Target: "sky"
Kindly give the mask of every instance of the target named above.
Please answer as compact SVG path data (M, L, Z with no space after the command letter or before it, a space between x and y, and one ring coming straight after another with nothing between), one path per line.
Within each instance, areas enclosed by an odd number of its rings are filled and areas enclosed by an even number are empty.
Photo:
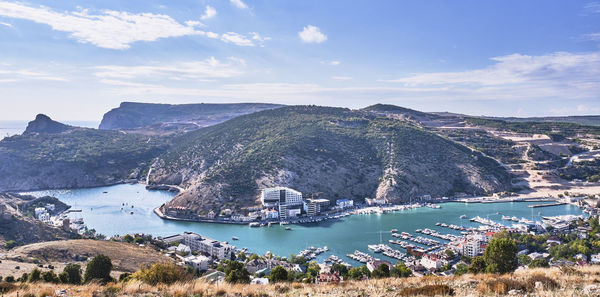
M359 0L287 0L185 0L169 1L141 0L115 1L0 1L0 120L27 120L42 112L58 120L99 121L104 113L125 101L164 103L201 103L266 102L286 104L310 104L359 108L378 103L386 103L427 111L445 111L477 115L502 116L547 116L600 114L600 2L568 0L443 1Z

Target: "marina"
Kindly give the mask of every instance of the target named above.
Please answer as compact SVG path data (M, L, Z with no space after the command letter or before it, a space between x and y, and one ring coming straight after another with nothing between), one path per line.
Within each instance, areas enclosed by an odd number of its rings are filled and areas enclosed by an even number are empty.
M52 195L82 212L66 214L72 218L81 218L89 228L108 236L132 233L142 233L164 236L190 231L223 241L232 240L235 236L234 245L240 249L246 248L250 252L261 254L271 251L277 255L287 256L312 247L328 247L327 251L315 255L314 260L321 262L334 255L343 261L354 265L362 262L346 256L358 250L372 257L395 262L396 258L387 256L383 247L378 254L368 249L368 245L384 243L401 253L408 254L406 248L423 251L439 249L447 240L442 237L461 236L484 228L494 228L466 219L478 217L501 223L503 216L534 219L541 222L546 218L565 215L579 216L584 214L580 209L569 204L539 208L534 211L527 205L540 203L536 202L480 203L470 204L455 202L442 203L439 209L415 205L403 205L383 208L373 207L366 211L355 211L360 214L341 216L337 219L305 224L274 224L260 228L251 228L247 225L231 225L162 220L152 212L154 208L171 199L174 194L168 191L148 190L141 184L124 184L107 187L69 190L38 191L29 193L38 196ZM559 225L569 221L572 217L565 217L555 222ZM441 245L424 245L419 242L435 242ZM131 205L135 205L135 213L130 215ZM123 203L129 206L122 211ZM408 239L417 238L418 242ZM284 229L290 227L290 232Z

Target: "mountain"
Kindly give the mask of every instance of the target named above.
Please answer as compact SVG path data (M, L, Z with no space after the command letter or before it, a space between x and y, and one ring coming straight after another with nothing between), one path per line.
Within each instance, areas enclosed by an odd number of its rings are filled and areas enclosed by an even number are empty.
M38 114L34 121L29 122L24 134L43 133L53 134L56 133L61 133L72 129L73 127L57 122L52 119L46 115L42 114Z
M29 123L24 134L5 138L0 143L0 191L87 187L105 185L140 176L142 171L153 158L163 153L168 148L168 139L131 134L115 131L108 131L68 126L54 121L43 115L38 115L35 120Z
M281 107L283 105L256 103L216 104L183 104L177 105L124 102L117 108L113 109L105 114L100 124L99 129L106 130L129 130L144 133L168 133L189 131L223 122L234 117L263 110Z
M188 133L173 141L174 147L154 163L149 179L151 183L178 185L186 189L165 206L169 210L185 208L187 213L206 213L209 209L236 208L258 204L259 190L264 187L285 186L328 199L378 197L398 202L422 195L442 196L464 193L489 193L510 189L510 176L500 164L478 152L422 129L411 122L382 117L369 112L338 108L307 106L293 106L269 110L238 117L223 123Z

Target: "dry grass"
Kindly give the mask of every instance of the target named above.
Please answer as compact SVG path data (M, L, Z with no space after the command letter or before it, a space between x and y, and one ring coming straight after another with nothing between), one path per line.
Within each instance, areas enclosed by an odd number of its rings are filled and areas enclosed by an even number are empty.
M197 279L192 281L175 283L171 285L160 285L152 286L135 280L125 283L112 283L105 286L97 284L78 286L43 284L16 284L12 291L3 296L27 296L37 296L41 293L52 293L57 289L64 289L72 296L169 296L174 297L194 296L261 297L272 296L309 296L313 297L324 296L354 297L363 296L452 296L503 296L513 289L522 291L521 296L559 297L576 296L585 296L582 289L591 284L600 284L600 266L592 267L577 267L566 274L557 268L520 271L505 276L489 275L466 275L459 277L431 277L399 279L395 278L360 281L348 281L340 284L320 285L297 283L292 284L250 285L209 284ZM542 284L536 288L535 282Z

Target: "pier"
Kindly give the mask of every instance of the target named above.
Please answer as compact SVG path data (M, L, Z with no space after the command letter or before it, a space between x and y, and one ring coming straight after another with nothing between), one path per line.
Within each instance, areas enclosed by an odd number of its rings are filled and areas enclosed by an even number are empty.
M554 206L558 206L568 204L564 202L555 202L557 203L540 204L530 205L527 207L532 208L549 207Z

